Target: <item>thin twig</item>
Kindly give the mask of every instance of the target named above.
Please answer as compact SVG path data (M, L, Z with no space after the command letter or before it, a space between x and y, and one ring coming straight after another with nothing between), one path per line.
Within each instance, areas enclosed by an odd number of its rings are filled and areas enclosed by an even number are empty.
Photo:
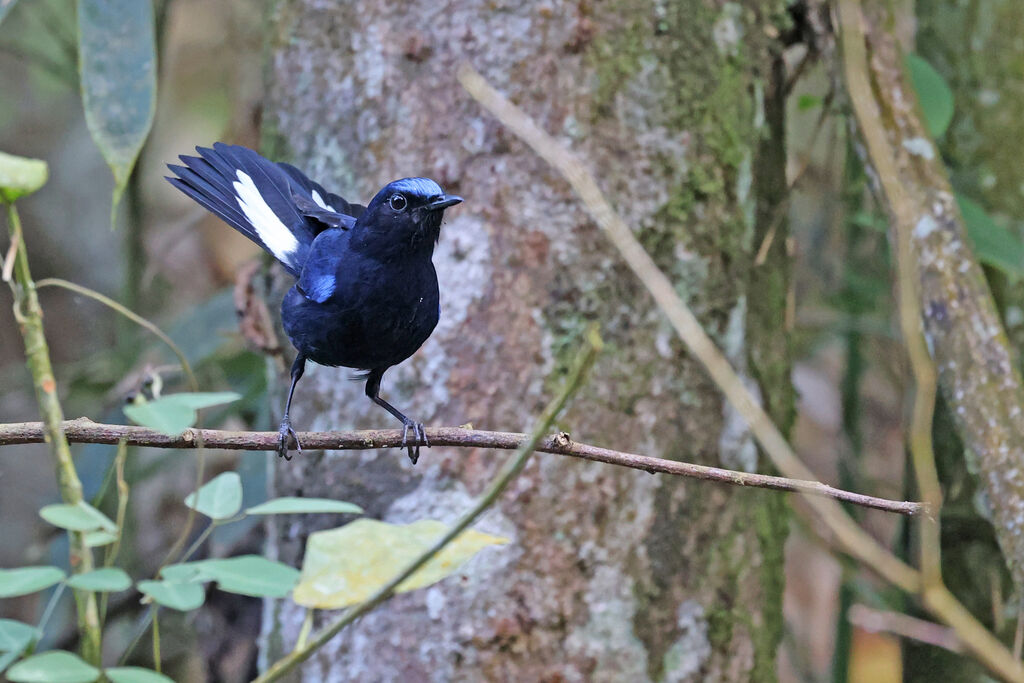
M188 361L183 352L167 334L154 324L113 299L87 287L58 278L44 278L35 283L37 288L52 286L63 288L92 299L104 305L149 331L166 344L176 356L187 378L191 391L195 392L199 391L199 386Z
M304 661L349 624L390 598L403 582L440 552L495 503L504 490L521 472L557 417L582 384L603 344L594 327L588 331L586 344L576 358L562 391L546 408L537 420L530 436L519 448L515 456L502 470L476 504L455 523L444 536L368 599L345 612L342 617L309 638L308 642L294 650L271 666L263 675L255 679L254 683L269 683L278 680Z
M838 489L820 482L738 471L613 450L576 442L560 436L543 438L536 450L540 452L577 458L640 470L740 486L823 496L860 506L911 516L923 513L926 508L920 502L891 500ZM188 429L180 436L172 437L143 427L95 423L85 418L64 422L63 427L70 442L116 444L123 438L129 445L173 449L194 449L201 438L206 448L257 451L277 451L278 432L261 432ZM305 450L360 450L398 447L402 440L402 430L372 430L298 433ZM526 434L454 428L427 428L426 433L431 445L469 448L518 449L527 438ZM45 436L40 422L0 424L0 446L42 442Z
M963 653L964 649L954 630L945 626L897 612L879 610L860 604L850 606L847 617L853 625L870 632L885 632L939 647L957 653Z

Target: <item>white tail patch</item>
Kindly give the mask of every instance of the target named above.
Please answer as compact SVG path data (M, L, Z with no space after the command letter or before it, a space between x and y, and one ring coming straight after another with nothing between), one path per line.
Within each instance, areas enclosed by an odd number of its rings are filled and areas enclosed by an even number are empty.
M325 210L337 213L337 212L333 207L329 206L318 192L315 189L311 191L312 198L315 203Z
M256 231L261 241L278 260L293 265L292 258L299 246L298 240L273 211L262 196L250 176L238 169L237 174L238 180L233 183L239 206Z

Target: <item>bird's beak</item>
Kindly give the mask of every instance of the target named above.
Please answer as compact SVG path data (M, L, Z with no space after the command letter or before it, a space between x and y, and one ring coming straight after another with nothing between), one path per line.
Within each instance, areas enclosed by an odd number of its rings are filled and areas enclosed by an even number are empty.
M461 197L453 195L444 195L443 197L423 207L430 212L442 210L449 207L464 202Z

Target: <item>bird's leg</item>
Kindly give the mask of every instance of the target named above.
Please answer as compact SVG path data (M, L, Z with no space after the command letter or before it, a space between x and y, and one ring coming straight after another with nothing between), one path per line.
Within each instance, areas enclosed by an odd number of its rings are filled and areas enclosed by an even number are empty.
M291 426L290 417L290 407L296 386L304 372L306 357L300 353L296 357L291 368L291 382L283 417L279 429L279 435L277 452L280 457L291 460L288 450L288 437L294 438L297 451L301 453L302 449L296 433Z
M426 434L424 425L409 418L389 403L379 397L380 385L384 370L372 370L367 379L366 394L373 402L382 407L403 423L403 435L401 447L406 449L410 460L414 465L418 462L420 446L425 446L429 448L430 444ZM409 443L408 435L411 428L415 439L415 443Z

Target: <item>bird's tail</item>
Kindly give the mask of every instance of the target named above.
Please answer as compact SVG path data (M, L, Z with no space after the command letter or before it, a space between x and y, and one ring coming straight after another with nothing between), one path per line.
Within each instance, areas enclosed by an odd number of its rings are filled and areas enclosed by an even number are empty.
M299 275L316 232L296 206L288 176L281 167L247 148L217 142L212 149L197 147L198 156L180 156L184 166L168 164L169 169L177 176L166 178L178 189L259 245L279 261L294 275Z

